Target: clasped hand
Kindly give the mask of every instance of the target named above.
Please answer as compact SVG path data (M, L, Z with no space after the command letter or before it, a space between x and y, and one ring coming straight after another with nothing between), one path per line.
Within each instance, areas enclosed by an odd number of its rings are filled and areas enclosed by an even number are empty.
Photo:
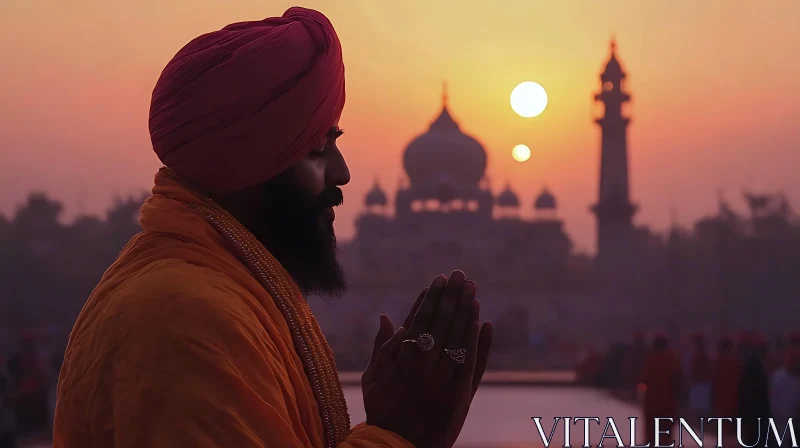
M361 379L367 423L395 432L419 448L449 448L455 443L466 419L472 400L485 371L492 340L493 325L490 321L480 325L480 306L475 297L477 286L460 271L454 271L448 279L445 275L436 276L430 286L421 292L401 327L396 330L390 318L382 314L370 362ZM429 341L432 336L433 348L415 342L423 339ZM465 356L462 361L456 354L458 349L465 349Z

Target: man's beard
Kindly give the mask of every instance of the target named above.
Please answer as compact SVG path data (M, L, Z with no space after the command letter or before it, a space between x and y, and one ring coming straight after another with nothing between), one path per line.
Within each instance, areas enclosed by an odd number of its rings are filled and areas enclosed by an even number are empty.
M339 297L345 288L344 275L337 258L338 250L332 223L325 218L324 213L327 208L340 205L343 201L342 191L336 187L327 187L323 192L316 196L298 186L290 170L262 184L263 206L257 211L253 211L253 219L248 226L249 230L282 265L289 273L305 295L316 295L328 298Z

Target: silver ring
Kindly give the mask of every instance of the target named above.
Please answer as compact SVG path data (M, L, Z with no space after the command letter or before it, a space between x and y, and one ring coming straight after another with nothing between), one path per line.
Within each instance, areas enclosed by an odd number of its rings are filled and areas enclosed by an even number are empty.
M432 350L435 344L434 338L431 334L427 333L419 334L419 339L407 339L402 341L402 344L409 343L416 343L421 351L428 351Z
M466 361L466 349L462 348L457 349L449 350L451 349L445 349L445 351L452 360L458 364L464 364Z

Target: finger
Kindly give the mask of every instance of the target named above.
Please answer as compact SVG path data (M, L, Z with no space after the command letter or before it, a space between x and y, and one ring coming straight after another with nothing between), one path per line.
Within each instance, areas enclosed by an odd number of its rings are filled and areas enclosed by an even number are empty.
M474 320L480 322L480 303L476 298L473 303L472 313L472 317L471 320Z
M429 333L433 336L435 342L438 346L434 346L434 352L443 353L444 344L447 339L447 335L451 331L458 304L459 304L466 278L463 272L459 270L455 270L451 274L447 282L438 304ZM430 358L432 362L439 362L439 356L435 356Z
M466 393L471 393L472 380L474 372L474 368L476 363L477 351L480 326L479 322L474 320L469 322L464 340L464 347L466 351L466 358L465 363L458 366L454 375L454 383L458 388Z
M432 323L442 293L447 283L447 277L440 275L434 278L419 307L412 320L411 325L407 327L410 337L415 337L420 334L428 332Z
M374 340L373 351L367 367L362 377L362 383L372 381L371 377L374 371L377 358L381 348L392 336L394 333L393 323L388 315L382 314L379 319L380 323L379 329Z
M375 370L373 377L373 381L378 382L383 381L391 377L394 369L393 368L394 360L392 354L398 351L407 334L407 330L403 327L400 327L386 343L381 348L376 361Z
M376 359L381 348L393 335L395 331L391 318L385 314L380 315L380 327L375 339L372 358Z
M472 381L472 397L475 394L481 382L486 369L491 348L493 335L493 322L485 322L481 328L478 340L476 361Z
M407 334L409 338L417 338L420 334L428 332L441 294L446 284L447 280L444 275L439 275L433 280L412 320L411 324L408 328ZM415 355L415 353L420 349L413 344L404 344L401 348L398 356L404 358L409 358Z
M412 307L408 315L402 325L406 329L410 328L412 321L420 306L429 288L425 287L419 295Z
M445 349L452 350L463 348L464 340L468 325L472 320L474 298L476 291L476 285L471 281L466 281L463 287L449 333L445 342ZM440 361L442 372L448 378L452 377L457 365L446 352L442 354Z
M390 358L394 361L397 357L400 352L402 345L403 345L401 340L401 343L396 345L392 345L392 349L389 353ZM406 333L405 333L407 337L407 330L404 329Z

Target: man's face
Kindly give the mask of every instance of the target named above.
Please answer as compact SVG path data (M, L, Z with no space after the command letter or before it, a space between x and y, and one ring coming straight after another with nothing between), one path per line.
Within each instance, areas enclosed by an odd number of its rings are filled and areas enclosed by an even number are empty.
M292 276L304 293L333 297L338 295L344 290L345 284L342 271L337 259L337 248L333 225L335 214L332 208L344 202L340 187L350 181L350 172L336 142L342 131L335 125L328 133L324 140L319 142L305 158L274 178L245 193L245 198L237 216Z

